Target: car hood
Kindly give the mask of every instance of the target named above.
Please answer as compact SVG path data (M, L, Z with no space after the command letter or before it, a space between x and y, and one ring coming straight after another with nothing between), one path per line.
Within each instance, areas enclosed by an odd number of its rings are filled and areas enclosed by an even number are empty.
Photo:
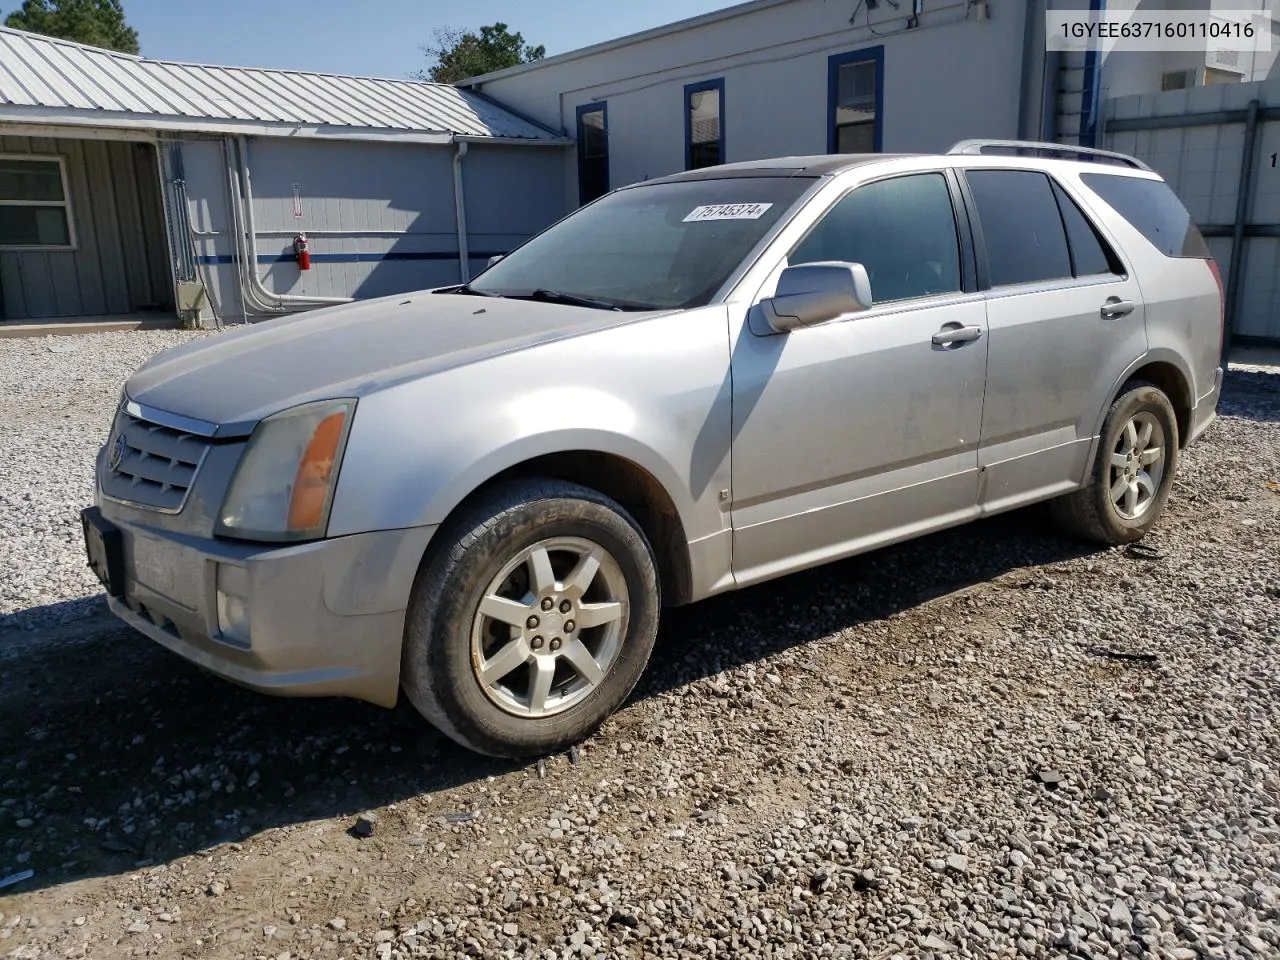
M287 407L317 399L361 396L403 381L500 354L627 323L668 312L626 313L541 302L422 292L332 307L251 324L165 351L140 368L126 384L127 398L143 406L223 426L220 436L247 432L258 420Z

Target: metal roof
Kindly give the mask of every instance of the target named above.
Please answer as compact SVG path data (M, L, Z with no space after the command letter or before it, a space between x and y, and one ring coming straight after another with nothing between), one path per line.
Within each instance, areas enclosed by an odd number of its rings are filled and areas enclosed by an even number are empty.
M282 70L203 65L148 59L0 27L0 121L137 129L357 139L389 139L444 143L456 138L548 144L567 143L560 134L520 116L477 93L442 84Z

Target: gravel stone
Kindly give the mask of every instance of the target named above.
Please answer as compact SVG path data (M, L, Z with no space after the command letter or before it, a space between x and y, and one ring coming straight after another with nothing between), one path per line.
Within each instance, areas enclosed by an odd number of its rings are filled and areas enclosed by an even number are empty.
M1168 509L1143 552L1093 549L1059 537L1037 509L1010 513L687 608L667 609L649 671L626 706L575 754L529 765L499 763L457 750L411 714L353 702L270 699L210 677L113 620L84 561L77 511L93 498L92 465L126 376L158 349L205 335L171 331L75 337L74 349L51 351L43 341L0 340L0 769L0 878L33 868L36 876L3 891L0 956L245 958L682 957L895 957L1268 958L1280 955L1280 552L1280 374L1231 371L1216 424L1184 454ZM347 834L359 810L378 818L375 833L357 844ZM1061 775L1053 791L1035 777L1042 770ZM1138 649L1154 661L1107 655Z

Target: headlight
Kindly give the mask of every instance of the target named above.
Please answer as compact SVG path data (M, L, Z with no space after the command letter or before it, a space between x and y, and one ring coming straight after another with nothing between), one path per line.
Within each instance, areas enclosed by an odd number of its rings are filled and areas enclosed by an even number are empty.
M341 457L355 406L355 400L332 400L302 405L265 419L255 429L241 459L219 513L215 534L253 540L288 541L321 538L324 534Z

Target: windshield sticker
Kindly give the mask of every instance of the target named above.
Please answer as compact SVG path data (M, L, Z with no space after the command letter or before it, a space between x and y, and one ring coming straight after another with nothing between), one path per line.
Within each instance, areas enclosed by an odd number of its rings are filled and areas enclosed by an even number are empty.
M683 218L683 222L695 222L721 220L752 220L759 219L766 211L772 207L773 203L736 203L734 204L725 204L705 205L697 207Z

